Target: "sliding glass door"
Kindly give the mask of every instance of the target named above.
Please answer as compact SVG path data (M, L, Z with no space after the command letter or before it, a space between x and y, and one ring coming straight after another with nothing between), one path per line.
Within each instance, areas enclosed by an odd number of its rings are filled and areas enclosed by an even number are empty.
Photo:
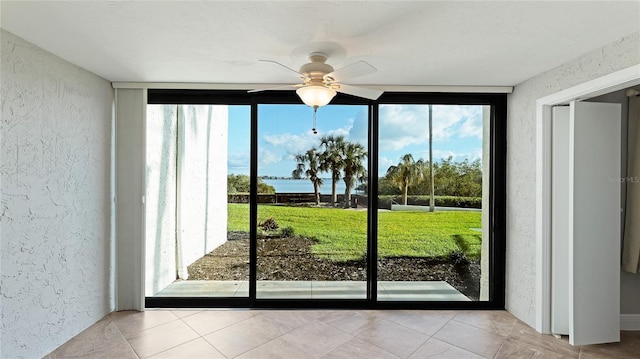
M367 183L367 106L331 105L321 108L314 126L312 109L303 105L265 104L258 106L258 172L257 217L258 223L256 243L257 251L257 276L256 299L366 299L367 295L367 197L362 193Z
M377 263L378 268L377 299L383 301L475 301L488 299L488 285L489 215L488 208L490 151L489 146L490 106L472 105L386 104L380 106L379 121L380 133L378 143L378 212Z
M503 95L386 93L375 103L338 95L331 104L319 108L316 114L293 95L280 92L254 95L241 91L150 90L146 132L146 302L148 307L303 307L420 308L501 308L504 304L504 219L506 99Z

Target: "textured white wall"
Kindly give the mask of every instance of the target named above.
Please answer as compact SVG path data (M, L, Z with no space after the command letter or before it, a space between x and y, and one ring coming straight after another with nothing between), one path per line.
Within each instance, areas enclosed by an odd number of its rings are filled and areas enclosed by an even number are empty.
M227 209L227 156L228 106L188 105L148 105L147 109L146 144L147 161L146 166L146 251L145 296L153 296L177 279L177 274L182 279L188 279L187 267L194 262L226 241Z
M153 296L170 284L176 279L176 203L177 199L176 186L177 124L177 113L178 105L147 105L146 135L146 177L145 230L146 241L145 264L145 296Z
M41 357L100 319L114 308L113 296L111 171L113 91L109 82L71 64L3 30L1 34L1 123L2 145L0 173L2 183L0 208L1 262L0 296L1 300L1 358Z
M536 261L535 224L535 181L536 173L535 152L536 115L535 103L537 99L631 66L640 63L640 33L635 33L584 55L559 67L534 77L516 86L508 99L507 223L507 252L506 275L507 309L517 317L533 326L535 322L535 265ZM544 54L530 54L534 56L544 56Z
M178 273L180 278L187 279L187 266L227 241L227 184L228 106L190 105L180 105L178 110L179 154L178 166L179 180L179 200Z

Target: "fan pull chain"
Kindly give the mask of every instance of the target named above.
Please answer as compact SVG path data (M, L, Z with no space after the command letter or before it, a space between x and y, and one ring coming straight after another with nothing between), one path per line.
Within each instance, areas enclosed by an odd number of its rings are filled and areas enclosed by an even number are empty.
M313 121L313 129L312 127L313 134L317 134L316 123L317 112L318 106L314 106Z

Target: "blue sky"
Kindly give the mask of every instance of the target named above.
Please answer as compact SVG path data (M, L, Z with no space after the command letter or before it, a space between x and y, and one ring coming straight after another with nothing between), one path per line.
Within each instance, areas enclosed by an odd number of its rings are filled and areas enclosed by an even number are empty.
M290 176L295 166L293 156L319 144L319 139L324 135L342 135L350 141L362 143L366 149L367 129L367 107L358 105L328 105L317 110L317 126L318 134L313 134L313 110L307 106L302 105L260 105L258 112L259 123L258 128L258 171L259 175ZM415 159L421 158L428 159L428 105L381 105L380 110L379 175L384 175L388 167L398 163L403 154L412 153ZM474 160L481 158L482 140L482 106L433 105L433 157L436 162L451 155L457 162L466 159ZM229 135L228 172L236 174L249 174L249 127L250 113L249 106L229 106Z

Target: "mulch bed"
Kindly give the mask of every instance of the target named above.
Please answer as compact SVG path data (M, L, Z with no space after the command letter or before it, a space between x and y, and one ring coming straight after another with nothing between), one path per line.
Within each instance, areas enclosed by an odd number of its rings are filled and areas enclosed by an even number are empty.
M310 253L310 248L316 242L312 239L297 237L286 238L272 237L258 239L257 248L258 257L257 266L257 280L329 280L362 281L366 280L366 260L336 262L316 257ZM394 257L378 259L378 279L384 281L445 281L474 301L479 298L480 267L479 261L473 261L465 266L457 266L444 259L404 257ZM249 234L241 232L229 232L227 242L198 260L188 267L189 280L247 280L249 276Z

